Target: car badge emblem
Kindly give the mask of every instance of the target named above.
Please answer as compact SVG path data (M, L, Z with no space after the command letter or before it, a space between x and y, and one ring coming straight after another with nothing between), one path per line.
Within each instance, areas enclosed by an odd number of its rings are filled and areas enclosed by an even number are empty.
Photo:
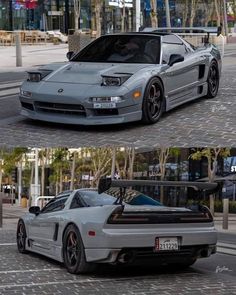
M62 93L64 90L62 88L58 90L58 93Z

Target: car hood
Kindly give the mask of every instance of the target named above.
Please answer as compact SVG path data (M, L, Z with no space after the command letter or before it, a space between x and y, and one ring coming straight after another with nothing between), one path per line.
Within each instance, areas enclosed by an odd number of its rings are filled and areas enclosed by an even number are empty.
M132 75L144 68L151 67L153 66L149 64L124 64L104 63L74 62L70 62L52 73L43 80L50 82L70 83L75 84L73 83L88 84L101 84L102 79L102 75L108 76L113 75L117 76L122 75Z

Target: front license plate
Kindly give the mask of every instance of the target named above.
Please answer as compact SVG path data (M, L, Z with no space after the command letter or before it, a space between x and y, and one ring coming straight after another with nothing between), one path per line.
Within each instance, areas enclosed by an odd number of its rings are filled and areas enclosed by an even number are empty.
M115 102L112 102L108 103L94 103L93 105L95 109L107 109L116 108L116 104Z
M157 237L155 240L155 245L154 250L157 251L175 251L179 249L178 242L178 238L176 237Z

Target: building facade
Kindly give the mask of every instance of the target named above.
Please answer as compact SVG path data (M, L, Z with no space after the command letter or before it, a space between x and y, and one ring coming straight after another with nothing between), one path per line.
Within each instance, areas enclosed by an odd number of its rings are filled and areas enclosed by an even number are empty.
M0 29L5 30L29 30L36 29L45 31L52 30L59 30L67 34L69 29L74 29L74 0L0 0ZM136 0L104 0L101 4L101 14L102 34L120 32L123 28L126 32L135 30L135 6ZM94 0L80 0L81 6L79 24L81 30L95 30L95 17ZM184 6L183 1L169 0L171 21L171 26L182 26L184 23L189 24L189 9ZM150 26L151 22L150 16L151 10L150 0L141 0L141 9L140 20L142 26ZM196 11L196 15L194 21L194 26L210 24L215 25L206 21L206 16L207 10L212 4L208 7L199 1ZM157 8L158 24L161 28L166 25L165 4L165 0L157 0ZM188 9L188 16L184 22L184 15Z

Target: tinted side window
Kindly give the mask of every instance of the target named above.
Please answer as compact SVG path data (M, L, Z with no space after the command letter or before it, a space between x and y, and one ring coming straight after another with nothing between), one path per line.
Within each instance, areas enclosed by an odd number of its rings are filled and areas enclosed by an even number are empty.
M52 200L47 204L46 205L41 211L41 213L47 213L52 212L59 211L63 209L64 209L65 205L66 200L67 202L68 196L62 196L64 197L57 198Z
M82 201L80 196L78 192L77 192L73 198L72 202L71 203L70 209L72 209L84 207L86 206L83 201Z
M164 63L168 63L171 55L174 54L179 54L183 56L187 54L188 52L187 47L183 44L175 44L163 43L162 46L162 59Z

